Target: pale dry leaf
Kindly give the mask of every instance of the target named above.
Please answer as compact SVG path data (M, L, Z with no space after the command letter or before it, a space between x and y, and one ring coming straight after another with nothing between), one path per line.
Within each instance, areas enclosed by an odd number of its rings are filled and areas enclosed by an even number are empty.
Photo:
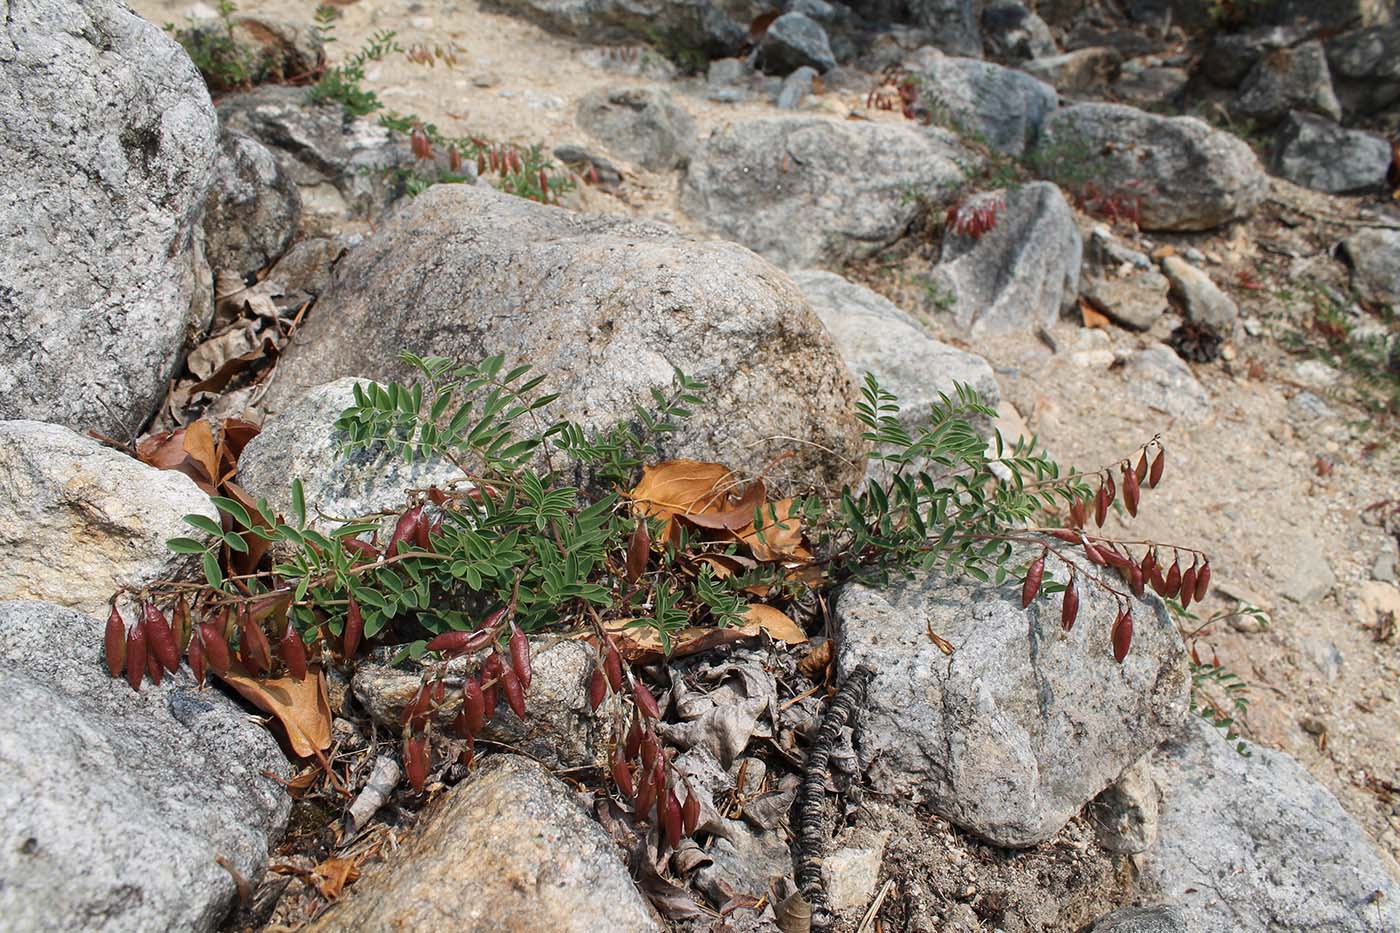
M299 757L309 757L328 748L331 743L331 717L326 680L323 672L318 671L298 682L290 677L258 679L231 672L221 676L222 680L253 705L275 717L282 724L293 752Z

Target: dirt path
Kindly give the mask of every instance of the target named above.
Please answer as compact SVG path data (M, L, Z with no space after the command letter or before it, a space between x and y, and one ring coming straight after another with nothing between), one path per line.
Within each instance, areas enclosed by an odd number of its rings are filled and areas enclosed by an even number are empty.
M1354 219L1366 205L1278 185L1280 199L1298 205L1293 212L1271 202L1250 224L1212 236L1157 238L1220 257L1205 267L1258 326L1259 336L1241 338L1233 361L1192 367L1213 398L1213 413L1198 426L1178 422L1135 401L1116 358L1169 332L1165 322L1147 336L1112 328L1091 332L1063 322L1052 335L1063 351L1055 355L1037 339L987 341L972 347L995 365L1005 395L1061 461L1092 470L1161 431L1169 447L1169 482L1146 497L1143 516L1133 527L1112 530L1203 547L1211 553L1218 588L1205 605L1206 613L1234 607L1226 591L1251 598L1272 615L1272 626L1262 632L1220 627L1204 643L1252 685L1252 704L1242 730L1249 738L1291 752L1325 783L1392 858L1400 858L1400 651L1395 636L1379 641L1371 600L1400 601L1396 586L1370 580L1377 556L1396 545L1364 510L1376 502L1400 499L1400 440L1328 386L1308 386L1309 372L1281 348L1277 335L1310 314L1305 280L1345 287L1345 271L1329 252L1348 227L1309 219L1319 214ZM610 53L554 37L522 21L482 10L473 1L362 3L341 8L330 56L341 61L376 30L395 29L400 45L452 48L459 64L429 68L397 56L369 68L368 83L390 108L435 122L445 132L523 143L591 142L572 124L577 101L595 87L666 79L647 53ZM629 174L620 197L590 188L571 196L580 209L639 214L687 225L676 208L677 176L648 174L619 161ZM681 103L695 116L702 136L726 122L773 111L764 103L718 104L678 87ZM1336 580L1319 599L1300 604L1281 595L1323 558ZM260 1L241 4L241 10L309 23L315 4ZM183 22L184 2L136 0L135 9L156 23ZM825 94L816 105L841 115L864 106L855 92ZM1323 399L1331 415L1306 420L1293 397L1306 387ZM1260 240L1284 244L1302 258L1294 260L1259 248ZM911 309L921 301L918 290L887 285ZM1246 268L1263 289L1234 287Z

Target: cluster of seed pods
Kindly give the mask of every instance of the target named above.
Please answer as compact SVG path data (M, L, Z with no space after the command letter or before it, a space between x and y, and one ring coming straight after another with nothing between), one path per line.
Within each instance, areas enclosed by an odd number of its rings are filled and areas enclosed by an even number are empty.
M1123 505L1130 516L1137 517L1142 486L1154 489L1161 480L1165 463L1165 451L1158 441L1156 455L1150 461L1145 447L1135 465L1126 460L1119 464L1120 480L1116 483L1110 470L1104 473L1097 491L1090 499L1076 499L1070 510L1070 528L1050 530L1050 534L1063 541L1079 546L1090 563L1118 571L1135 597L1142 598L1148 585L1160 596L1167 599L1178 598L1184 608L1204 598L1209 588L1211 573L1209 559L1199 551L1189 550L1191 565L1183 571L1181 564L1181 549L1172 547L1172 565L1167 568L1157 545L1147 544L1140 559L1124 545L1083 532L1092 506L1094 525L1102 527L1109 509L1121 490ZM1115 660L1122 662L1130 649L1133 633L1132 608L1121 601L1110 635ZM1062 596L1061 623L1066 633L1073 628L1080 605L1077 576L1071 567L1071 575ZM1040 591L1047 553L1043 552L1028 568L1022 584L1022 607L1028 607Z
M1004 198L998 191L976 195L957 201L948 210L945 217L945 226L957 235L977 240L996 226L1004 203Z
M611 637L605 636L589 685L589 704L596 713L609 693L631 696L633 709L625 740L615 746L610 758L610 772L616 788L633 805L633 819L640 823L654 820L658 842L675 849L685 837L693 835L699 824L701 813L699 800L685 776L677 770L670 755L657 739L655 725L661 715L659 704L649 689L629 673L624 675L620 652ZM685 789L684 801L677 793L678 786Z
M305 642L285 614L285 594L274 594L252 603L242 602L235 613L225 606L208 613L199 621L183 595L176 600L169 618L150 599L142 602L138 617L129 627L113 601L104 632L104 648L109 672L114 678L123 676L135 691L147 675L159 687L165 674L177 671L182 655L186 659L197 682L203 685L209 671L222 675L227 673L236 665L251 676L281 672L299 681L307 676L308 664ZM274 643L263 625L269 622L280 628ZM238 639L238 651L230 650L230 639L236 632Z

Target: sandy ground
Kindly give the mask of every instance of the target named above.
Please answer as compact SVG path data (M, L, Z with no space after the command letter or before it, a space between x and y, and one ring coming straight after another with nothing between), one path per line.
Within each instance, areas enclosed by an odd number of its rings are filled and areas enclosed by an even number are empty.
M1169 323L1144 336L1113 328L1091 333L1067 321L1052 333L1061 353L1032 338L989 341L969 347L993 361L1007 399L1062 462L1088 469L1113 460L1161 431L1170 450L1167 482L1144 497L1143 514L1126 535L1193 544L1209 551L1218 588L1206 601L1205 613L1234 608L1224 591L1247 597L1271 613L1272 625L1261 633L1217 625L1202 645L1253 685L1245 735L1293 754L1335 794L1389 856L1400 859L1400 645L1376 639L1376 603L1400 609L1400 589L1370 580L1377 557L1397 544L1364 510L1376 502L1400 499L1400 437L1348 401L1345 378L1337 387L1311 387L1274 335L1308 314L1300 284L1308 278L1343 286L1346 272L1329 251L1375 204L1319 196L1278 184L1273 200L1248 225L1210 235L1154 240L1196 246L1219 261L1205 267L1259 326L1260 336L1238 338L1233 362L1193 366L1213 400L1213 411L1201 425L1179 423L1136 402L1115 357L1167 335ZM572 123L577 101L593 88L667 80L646 54L609 52L551 36L523 21L481 10L475 2L360 2L343 7L330 58L339 62L376 30L394 29L402 46L451 47L459 63L430 69L397 55L370 68L368 82L390 108L435 122L447 134L470 134L519 143L593 143ZM650 175L615 159L629 175L619 196L588 188L573 196L576 208L657 217L687 226L676 208L677 175ZM674 86L679 100L695 116L702 136L723 123L773 111L766 103L722 104L705 100L694 81ZM1298 566L1321 556L1336 579L1322 598L1303 605L1280 595L1285 584L1307 572ZM242 3L239 10L310 23L314 3L259 2ZM185 2L136 0L135 9L156 23L182 22ZM1332 416L1308 422L1289 400L1305 387L1325 398ZM864 109L860 93L826 93L813 106L838 114ZM919 312L920 292L896 279L873 283ZM1249 269L1264 287L1259 291L1234 287L1240 269ZM1299 259L1264 251L1258 243L1285 243Z

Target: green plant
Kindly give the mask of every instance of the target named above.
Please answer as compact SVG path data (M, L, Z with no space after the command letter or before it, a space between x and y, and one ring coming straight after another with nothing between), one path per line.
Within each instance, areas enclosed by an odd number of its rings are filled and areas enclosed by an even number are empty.
M1356 400L1373 416L1380 418L1384 424L1400 412L1400 323L1388 309L1381 309L1374 323L1364 328L1356 325L1347 310L1337 299L1315 284L1304 287L1310 315L1302 329L1284 333L1284 344L1293 352L1319 360L1352 376L1352 386Z
M1209 635L1213 628L1234 618L1250 618L1262 631L1270 624L1268 615L1256 607L1246 605L1232 611L1217 612L1204 620L1184 607L1179 600L1168 600L1167 605L1189 650L1192 681L1190 709L1222 732L1227 741L1235 742L1237 752L1247 758L1249 754L1237 727L1248 714L1249 692L1246 682L1223 664L1213 651L1209 662L1203 661L1198 643Z
M596 711L609 691L626 699L632 711L626 742L613 749L612 776L641 819L651 812L671 846L697 825L694 799L656 735L657 702L623 661L666 661L673 653L760 631L794 642L806 637L791 616L811 594L852 579L879 585L920 570L943 570L1000 586L1015 581L1022 606L1058 596L1063 628L1075 625L1081 587L1098 586L1119 602L1106 646L1121 663L1132 644L1131 594L1143 596L1147 584L1186 607L1209 587L1209 564L1195 549L1113 539L1086 530L1090 518L1101 527L1111 506L1136 516L1142 491L1161 481L1166 454L1155 438L1129 458L1090 474L1061 470L1029 441L987 443L974 426L996 414L967 386L940 397L917 432L904 427L896 398L867 375L856 411L877 477L834 496L772 497L762 477L745 479L721 464L684 460L654 462L665 437L700 403L702 386L681 373L617 425L599 433L545 414L556 398L526 364L509 369L500 356L469 365L404 353L417 378L408 383L361 384L336 425L346 451L383 451L402 459L444 458L460 471L452 482L409 492L401 510L341 520L311 517L299 479L291 482L289 516L235 496L213 498L223 518L186 517L203 536L172 539L171 550L199 558L203 581L163 581L115 594L107 634L108 668L138 688L144 676L176 669L183 654L201 682L211 670L236 689L270 703L257 682L272 677L286 692L335 659L352 660L366 644L394 646L400 659L469 659L461 691L447 695L445 663L428 663L422 686L404 714L403 757L412 784L422 790L441 722L451 723L450 753L471 760L474 738L502 701L523 718L531 675L528 632L585 630L598 653L588 695ZM130 626L118 606L123 599L138 607ZM1159 546L1178 555L1169 569L1157 559Z
M376 93L363 87L366 65L383 59L387 54L404 51L395 40L396 32L389 30L377 31L345 64L325 68L317 82L308 89L308 100L313 103L332 101L339 103L349 117L365 116L382 108ZM316 25L323 42L328 44L334 42L334 21L338 16L332 7L323 4L316 9Z
M166 23L164 27L184 48L211 90L226 91L248 88L260 78L258 58L234 39L232 17L237 8L231 0L220 0L217 7L218 23L177 28L173 23Z

